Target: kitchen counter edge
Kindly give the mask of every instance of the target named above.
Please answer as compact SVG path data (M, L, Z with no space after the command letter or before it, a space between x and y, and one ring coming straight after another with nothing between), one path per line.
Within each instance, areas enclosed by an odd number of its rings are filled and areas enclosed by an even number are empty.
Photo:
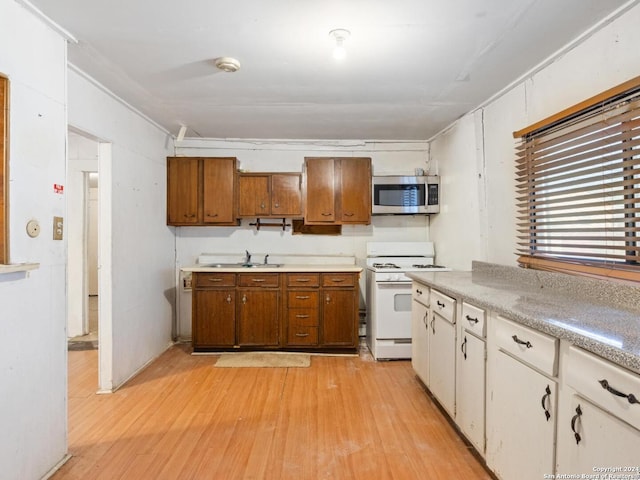
M279 267L210 267L202 265L197 265L185 267L181 267L180 271L187 272L205 272L209 273L214 272L237 273L299 273L312 272L325 273L338 272L359 273L363 271L362 267L354 265L330 265L302 264L294 264L288 265L284 264Z

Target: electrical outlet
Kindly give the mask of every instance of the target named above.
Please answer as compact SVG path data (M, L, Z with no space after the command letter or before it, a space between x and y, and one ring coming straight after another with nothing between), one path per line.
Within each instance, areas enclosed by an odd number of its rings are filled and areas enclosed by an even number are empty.
M63 238L63 217L53 217L53 240L62 240Z

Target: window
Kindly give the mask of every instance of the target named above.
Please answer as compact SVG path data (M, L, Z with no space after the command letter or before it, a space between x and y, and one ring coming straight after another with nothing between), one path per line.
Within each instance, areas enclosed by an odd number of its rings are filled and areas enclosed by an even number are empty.
M8 215L7 211L8 197L7 189L8 183L7 139L8 123L8 79L4 77L0 76L0 173L0 264L8 263Z
M591 99L535 125L513 134L522 140L517 149L516 171L517 176L518 236L519 263L528 267L640 281L640 77Z

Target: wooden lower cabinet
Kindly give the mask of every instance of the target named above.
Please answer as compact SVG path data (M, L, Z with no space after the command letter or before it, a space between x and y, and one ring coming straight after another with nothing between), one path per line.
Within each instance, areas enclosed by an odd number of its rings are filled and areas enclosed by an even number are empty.
M279 343L278 327L279 301L279 291L271 289L267 290L249 289L238 290L238 303L237 314L238 336L237 342L239 346L277 346Z
M358 273L345 272L327 273L226 273L194 272L193 309L193 347L195 351L280 349L322 351L356 351L358 344Z
M349 347L357 345L357 323L354 328L353 318L357 315L357 298L353 289L323 289L322 293L323 297L322 314L322 345L326 346L341 347Z

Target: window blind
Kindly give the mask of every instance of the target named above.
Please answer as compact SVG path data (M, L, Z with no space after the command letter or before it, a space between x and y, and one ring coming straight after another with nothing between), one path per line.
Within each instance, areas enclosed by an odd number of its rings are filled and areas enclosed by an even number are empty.
M526 258L546 259L621 270L640 271L640 247L638 242L640 233L640 88L635 88L602 100L581 110L525 133L517 147L516 176L518 219L518 253Z

